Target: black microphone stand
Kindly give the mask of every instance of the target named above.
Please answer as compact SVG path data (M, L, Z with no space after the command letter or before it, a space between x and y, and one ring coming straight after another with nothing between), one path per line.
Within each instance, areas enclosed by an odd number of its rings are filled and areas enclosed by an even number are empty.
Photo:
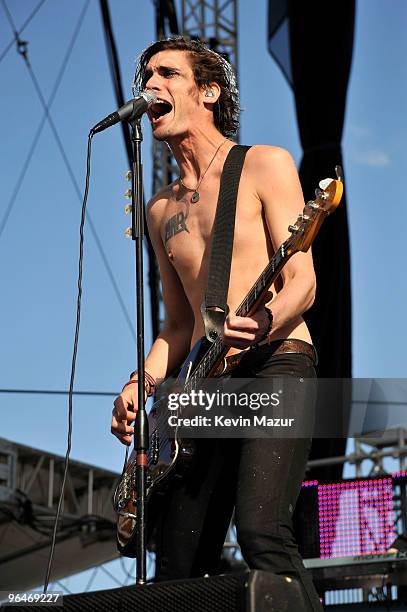
M136 453L136 489L137 493L136 508L136 532L137 584L144 584L146 580L146 528L145 503L147 468L147 460L149 444L149 436L148 421L145 406L145 380L144 369L145 365L144 344L144 302L143 269L144 210L143 205L143 184L141 154L142 135L140 118L136 118L132 125L133 162L132 173L132 238L135 242L136 266L136 301L137 335L138 391L138 408L134 425L134 449Z

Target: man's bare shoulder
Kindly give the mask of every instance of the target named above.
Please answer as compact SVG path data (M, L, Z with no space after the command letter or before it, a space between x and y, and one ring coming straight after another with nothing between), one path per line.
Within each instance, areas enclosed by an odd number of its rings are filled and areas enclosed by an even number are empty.
M254 190L263 205L269 212L270 217L284 208L293 218L304 206L304 200L296 166L293 158L289 152L281 147L276 147L264 145L256 145L248 152L248 176Z
M289 151L281 147L269 145L253 145L250 149L247 155L247 165L249 170L260 172L273 169L281 171L285 167L292 167L295 163L292 156Z
M247 172L254 189L261 201L270 204L272 199L274 203L283 202L289 199L297 201L297 200L303 198L296 166L293 158L289 152L285 149L280 147L263 145L256 145L249 150L247 157Z

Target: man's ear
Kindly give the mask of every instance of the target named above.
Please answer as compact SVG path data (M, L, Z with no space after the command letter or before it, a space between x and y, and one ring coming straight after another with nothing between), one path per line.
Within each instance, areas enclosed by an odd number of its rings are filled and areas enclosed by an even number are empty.
M215 82L203 87L203 100L205 104L215 104L218 100L220 96L221 92L219 85Z

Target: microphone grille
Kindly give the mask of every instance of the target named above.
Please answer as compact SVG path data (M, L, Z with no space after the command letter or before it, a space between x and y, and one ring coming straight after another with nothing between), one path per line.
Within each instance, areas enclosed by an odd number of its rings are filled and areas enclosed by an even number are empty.
M151 90L144 90L141 95L146 101L149 105L156 101L157 97L157 95L155 91Z

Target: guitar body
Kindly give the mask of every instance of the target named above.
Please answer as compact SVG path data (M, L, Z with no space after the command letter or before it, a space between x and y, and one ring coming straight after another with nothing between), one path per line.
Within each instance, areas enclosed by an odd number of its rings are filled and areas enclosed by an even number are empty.
M181 477L190 467L194 457L194 441L189 439L180 439L177 428L169 426L167 400L165 396L154 403L149 415L149 444L146 487L147 541L151 534L156 512L160 511L160 501L174 478ZM339 205L343 191L343 185L341 181L342 170L337 165L336 169L338 180L326 179L320 182L320 189L316 190L316 199L307 203L295 224L287 228L292 235L277 249L269 263L236 310L237 316L250 316L264 301L267 291L281 272L286 262L297 252L307 252L325 218ZM166 381L160 388L160 393L163 387L167 397L170 392L188 392L198 387L202 379L219 376L236 366L244 351L227 361L228 348L223 344L223 339L219 336L211 343L204 336L194 346L182 366L178 378L165 389ZM136 557L137 493L135 485L136 454L133 450L116 488L113 498L114 508L118 516L117 527L117 543L119 552L128 557ZM177 417L181 416L179 408L171 413Z
M195 445L193 440L179 438L177 428L170 428L168 424L168 411L166 399L160 399L154 403L148 416L149 426L149 443L146 496L146 508L148 529L147 542L150 536L154 523L154 517L159 508L161 501L173 479L181 476L190 469L194 456ZM136 454L133 449L128 460L125 471L120 478L113 497L113 505L118 515L117 526L117 544L119 552L125 556L134 558L136 554L136 533L137 511L136 507L137 493L135 484ZM194 346L182 366L177 379L170 384L167 395L174 389L181 391L187 382L190 374L210 348L212 344L203 336ZM174 416L180 416L179 409L173 411Z

